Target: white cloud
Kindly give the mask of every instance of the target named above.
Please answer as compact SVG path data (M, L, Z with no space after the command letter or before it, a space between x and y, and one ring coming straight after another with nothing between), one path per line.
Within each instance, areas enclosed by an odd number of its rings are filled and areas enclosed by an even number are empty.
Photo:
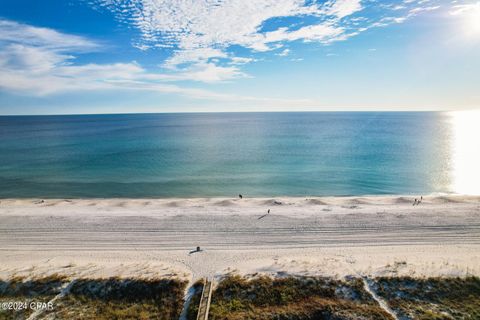
M306 26L294 31L290 31L286 28L281 28L275 31L266 33L262 42L267 44L269 43L287 41L293 41L300 40L309 41L328 42L333 41L343 34L343 28L332 26L334 25L323 24L318 25Z
M224 51L217 49L211 48L205 47L207 48L197 48L185 50L177 51L173 56L166 60L164 65L168 68L174 68L179 65L186 62L191 62L195 63L202 62L206 62L210 59L215 58L227 58L228 56Z
M183 80L198 80L212 82L231 79L233 75L241 73L234 67L217 70L221 68L209 63L202 69L194 69L180 73L169 74L148 72L136 63L94 64L72 65L63 60L61 55L35 48L28 48L28 50L11 50L7 48L0 55L0 89L27 95L40 96L70 92L117 90L131 90L183 95L191 98L221 101L246 101L266 103L279 103L288 104L303 103L308 100L271 99L219 93L208 90L178 86L167 82ZM20 64L11 64L11 60L25 61L33 57L35 58L28 63ZM46 56L53 56L53 61L41 58ZM70 56L64 56L71 60Z
M362 9L360 0L333 0L325 2L315 1L308 3L304 0L232 0L228 1L212 0L90 0L93 4L102 6L115 13L119 20L135 27L140 31L141 37L134 41L134 46L142 50L153 48L169 48L173 51L169 58L161 62L161 66L169 69L173 74L166 75L164 80L190 80L206 82L217 82L249 76L240 70L235 65L245 64L257 60L252 58L240 57L227 50L232 46L241 46L254 52L266 52L282 47L285 42L298 41L328 43L337 40L347 39L344 28L338 25L339 20ZM302 18L307 16L314 18L313 23L296 29L282 27L266 32L262 30L265 24L272 19L288 17Z
M0 20L0 88L42 95L74 90L97 90L126 88L200 95L198 91L204 91L203 96L219 97L224 95L198 89L193 90L173 85L173 81L197 81L209 83L229 81L250 76L241 70L241 65L259 60L255 54L284 49L277 55L288 55L294 46L285 49L286 43L298 41L326 44L347 39L373 27L380 27L402 22L423 12L439 9L429 1L423 0L417 1L405 0L398 5L383 4L384 14L372 16L359 14L377 5L374 1L348 0L311 1L301 0L116 0L88 0L92 4L98 5L114 12L120 21L132 25L140 31L141 37L133 42L136 47L143 50L159 47L168 47L171 54L167 59L159 62L159 69L163 67L163 72L156 70L146 70L136 62L102 64L76 64L76 56L83 53L101 50L105 47L99 42L77 35L61 33L52 29L37 27L6 20ZM235 46L242 47L247 51L240 57L230 49ZM281 22L284 17L296 19L302 23ZM463 7L456 6L456 11L467 10ZM276 27L272 29L269 23L274 20Z
M7 20L0 20L0 43L4 42L22 44L27 43L31 46L36 46L58 51L74 51L79 52L86 51L90 51L100 48L99 44L84 37L73 35L69 35L47 28L36 27Z
M91 63L85 64L75 64L75 52L89 52L93 50L101 50L102 46L95 42L85 38L57 32L51 29L39 28L10 21L0 20L0 90L33 96L41 96L69 92L101 90L137 90L182 95L192 98L225 101L247 101L267 104L272 103L288 104L303 103L308 100L271 99L220 93L202 89L183 87L167 82L183 80L194 80L210 82L228 80L238 77L245 76L236 66L222 67L199 59L197 63L186 70L179 72L164 73L147 71L136 62L100 64ZM215 53L211 50L211 56L223 56Z
M418 1L414 0L403 0L405 5L400 8L393 6L387 6L393 11L389 13L395 13L398 11L402 11L396 15L391 15L384 16L378 20L373 22L358 29L361 32L365 31L372 28L380 27L384 27L388 26L392 24L400 24L421 14L425 12L434 11L440 9L441 7L440 5L430 6L424 6L423 4L433 1L434 0L422 0Z
M460 15L473 11L479 11L480 9L480 0L479 2L464 4L459 4L452 6L451 11L450 9L450 14L454 16L456 15Z
M225 81L240 78L247 77L246 73L241 72L239 68L235 65L229 66L220 66L212 62L199 62L191 65L188 68L176 69L174 73L158 75L157 78L166 81L180 81L185 80L198 81L210 83Z
M280 56L288 56L290 52L290 49L285 49L276 55Z
M396 23L402 23L424 11L436 10L439 6L429 5L442 0L406 0L400 1L354 0L265 0L261 1L255 0L89 0L92 5L103 7L113 12L119 20L133 26L139 31L140 35L134 42L135 46L144 50L151 48L164 47L170 48L174 51L170 58L163 62L163 66L184 74L190 70L208 67L209 76L195 78L199 80L206 79L230 79L244 75L233 69L229 69L227 65L252 62L236 56L229 49L233 46L239 46L251 51L251 54L270 51L284 47L286 43L297 41L329 44L335 41L343 41L373 27L382 27ZM281 21L285 18L302 20L300 25ZM270 21L275 21L275 28L271 29ZM216 70L221 73L217 75L209 74ZM372 12L360 16L366 10ZM218 67L213 69L212 63ZM224 75L230 70L230 75Z
M228 1L210 0L132 0L128 1L120 0L97 0L93 1L114 12L121 21L132 23L141 33L141 37L136 45L143 48L161 46L171 47L175 49L174 56L167 60L166 65L170 66L186 63L195 63L199 60L207 60L213 57L232 59L235 57L226 54L226 50L229 46L236 45L251 49L255 51L268 51L279 47L276 43L300 40L326 42L333 41L336 37L344 39L344 29L339 24L339 20L362 10L361 0L331 0L324 3L320 1L308 2L304 0L232 0ZM288 26L267 32L262 31L263 25L271 19L287 17L307 17L313 17L312 23L292 31Z
M334 1L331 0L327 6L328 7L327 12L329 14L337 16L338 18L342 18L350 15L361 10L362 8L361 1L342 0L338 0Z
M231 61L230 64L237 65L246 64L254 61L256 60L252 58L242 57L237 57L233 56L235 57L231 57Z

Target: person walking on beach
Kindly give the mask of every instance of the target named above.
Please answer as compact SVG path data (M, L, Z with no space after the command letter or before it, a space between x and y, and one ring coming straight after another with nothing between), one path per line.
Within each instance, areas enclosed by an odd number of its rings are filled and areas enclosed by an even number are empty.
M270 214L270 209L268 209L266 214L263 215L258 218L258 220L259 220L264 218Z
M242 199L243 198L242 194L239 194L239 198Z

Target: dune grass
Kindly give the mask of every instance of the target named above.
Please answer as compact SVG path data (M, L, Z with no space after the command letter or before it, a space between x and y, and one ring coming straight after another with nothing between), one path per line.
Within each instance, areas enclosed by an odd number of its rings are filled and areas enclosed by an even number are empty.
M407 277L384 277L375 279L374 284L374 289L378 295L385 299L391 308L395 311L398 316L406 319L433 320L462 319L466 320L473 319L480 319L480 278L476 277L458 278L428 278L422 279Z
M57 308L52 313L58 318L75 318L75 314L80 319L160 319L164 320L177 319L182 311L184 290L187 282L177 280L157 279L131 279L109 278L107 279L83 279L77 280L70 290L69 294L59 301Z
M385 319L392 318L383 310L378 305L364 289L360 279L337 280L325 278L295 277L273 278L262 276L249 279L235 275L225 277L219 282L217 287L213 292L209 318L213 320L220 319L232 320L249 319L290 319ZM195 311L194 301L197 305L202 290L197 290L198 294L192 302L191 307ZM189 314L189 319L195 319L193 312Z
M357 319L392 319L364 289L362 279L352 277L342 280L318 277L296 277L292 276L277 278L256 275L249 278L236 275L228 275L219 281L213 292L209 320L221 320L260 319L264 320ZM109 278L107 279L78 279L71 285L69 293L55 302L54 309L43 313L41 319L159 319L163 320L178 319L183 306L184 291L187 285L186 281L163 279L135 279ZM401 319L435 320L466 319L480 319L480 279L476 277L458 278L436 278L380 277L371 280L372 289L383 298ZM54 275L47 277L30 279L15 277L8 280L0 280L0 302L13 301L25 301L48 302L60 293L71 280L61 275ZM186 317L190 320L196 319L203 283L199 281L193 285L193 293ZM34 310L28 309L18 311L0 310L0 319L26 319Z
M25 303L28 307L31 302L36 302L45 303L49 301L59 293L64 285L69 281L65 276L55 274L45 277L28 279L23 277L13 277L7 280L0 280L0 303L18 302ZM0 320L26 319L30 314L34 312L30 307L24 308L22 304L22 309L6 309L0 308Z
M78 279L71 285L69 293L55 302L53 310L46 311L42 314L41 319L125 319L156 319L165 320L178 319L183 306L183 298L186 282L178 280L156 279L131 279L109 278L107 279ZM37 301L48 302L60 293L61 289L71 281L59 275L39 279L29 280L22 278L14 278L7 281L0 281L0 301ZM0 319L25 319L34 311L30 309L19 311L6 310L0 313Z

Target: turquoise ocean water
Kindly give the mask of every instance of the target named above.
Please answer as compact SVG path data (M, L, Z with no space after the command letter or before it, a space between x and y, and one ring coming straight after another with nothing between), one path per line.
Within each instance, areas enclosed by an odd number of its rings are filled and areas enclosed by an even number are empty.
M452 129L446 113L333 112L320 113L236 113L158 114L45 116L0 116L0 197L52 197L59 198L82 197L199 197L235 196L240 193L246 196L280 196L422 194L441 192L452 192Z

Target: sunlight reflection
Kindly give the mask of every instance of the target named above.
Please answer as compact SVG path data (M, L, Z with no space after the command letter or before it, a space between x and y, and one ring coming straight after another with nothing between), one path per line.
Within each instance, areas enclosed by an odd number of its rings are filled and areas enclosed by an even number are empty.
M453 184L452 188L454 192L462 194L480 194L480 110L468 111L452 112L453 142L453 148L452 152L453 158Z

